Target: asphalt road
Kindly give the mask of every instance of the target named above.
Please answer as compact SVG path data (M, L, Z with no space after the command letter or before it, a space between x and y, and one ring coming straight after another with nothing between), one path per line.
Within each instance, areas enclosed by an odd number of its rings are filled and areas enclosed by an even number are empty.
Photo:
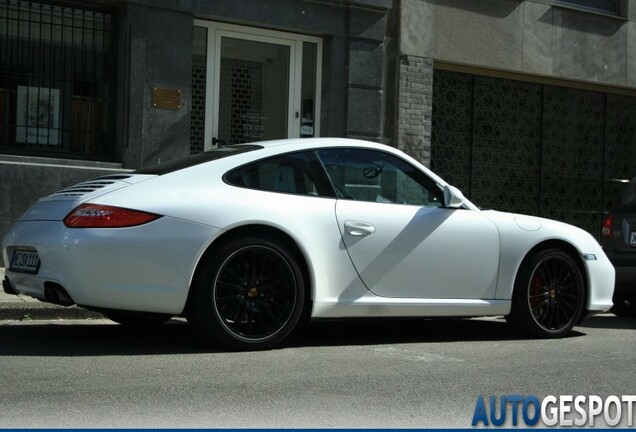
M83 321L0 321L0 428L25 427L238 427L470 427L478 396L510 394L537 395L636 395L636 319L621 319L609 314L587 319L570 337L560 340L529 340L516 338L502 319L366 321L335 321L315 323L285 346L266 352L231 352L201 344L191 334L186 324L176 321L152 330L131 330L105 320Z

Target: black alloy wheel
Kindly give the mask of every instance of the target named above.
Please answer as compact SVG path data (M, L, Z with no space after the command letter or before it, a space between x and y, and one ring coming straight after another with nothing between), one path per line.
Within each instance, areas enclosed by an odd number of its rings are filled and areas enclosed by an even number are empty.
M268 238L242 238L230 242L221 247L206 263L196 286L198 299L194 318L195 324L201 334L208 339L215 339L232 348L257 350L270 348L285 339L295 328L301 316L305 297L304 283L302 273L294 257L282 243Z
M559 249L548 249L539 252L523 263L516 281L513 294L511 315L507 318L512 324L523 332L532 337L551 338L561 337L568 333L579 321L583 312L586 292L584 278L580 266L571 255Z

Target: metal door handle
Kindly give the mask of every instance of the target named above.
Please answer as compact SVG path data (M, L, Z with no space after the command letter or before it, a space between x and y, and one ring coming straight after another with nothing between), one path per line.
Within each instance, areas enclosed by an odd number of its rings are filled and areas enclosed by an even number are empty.
M345 221L344 225L346 233L350 235L359 237L371 235L371 234L375 233L376 229L374 226L368 223L360 221Z

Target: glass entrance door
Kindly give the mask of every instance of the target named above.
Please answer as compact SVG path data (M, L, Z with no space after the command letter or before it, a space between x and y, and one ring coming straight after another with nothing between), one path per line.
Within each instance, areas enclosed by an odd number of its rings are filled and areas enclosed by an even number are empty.
M219 75L218 128L218 140L227 145L273 139L287 138L290 134L289 127L290 95L294 90L290 86L290 75L293 75L293 65L290 61L294 46L220 36L220 61L217 66Z
M319 136L319 124L316 113L320 113L320 57L322 53L322 44L319 38L204 21L195 20L195 54L204 50L207 58L205 76L205 91L205 117L204 149L247 142L298 137ZM197 84L193 82L193 100L196 99Z

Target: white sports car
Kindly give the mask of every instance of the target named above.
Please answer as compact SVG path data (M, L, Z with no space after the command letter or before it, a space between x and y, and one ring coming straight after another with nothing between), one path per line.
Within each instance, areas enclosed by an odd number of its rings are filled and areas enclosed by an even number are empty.
M5 235L2 246L7 267L4 290L64 305L75 304L101 312L118 323L160 323L174 316L185 316L203 337L240 349L263 349L277 345L310 318L357 317L458 317L505 315L510 323L531 337L562 337L586 315L611 308L615 271L596 240L581 229L551 220L479 209L458 191L415 160L390 146L355 140L323 138L277 141L229 146L129 173L106 176L72 186L39 200Z

